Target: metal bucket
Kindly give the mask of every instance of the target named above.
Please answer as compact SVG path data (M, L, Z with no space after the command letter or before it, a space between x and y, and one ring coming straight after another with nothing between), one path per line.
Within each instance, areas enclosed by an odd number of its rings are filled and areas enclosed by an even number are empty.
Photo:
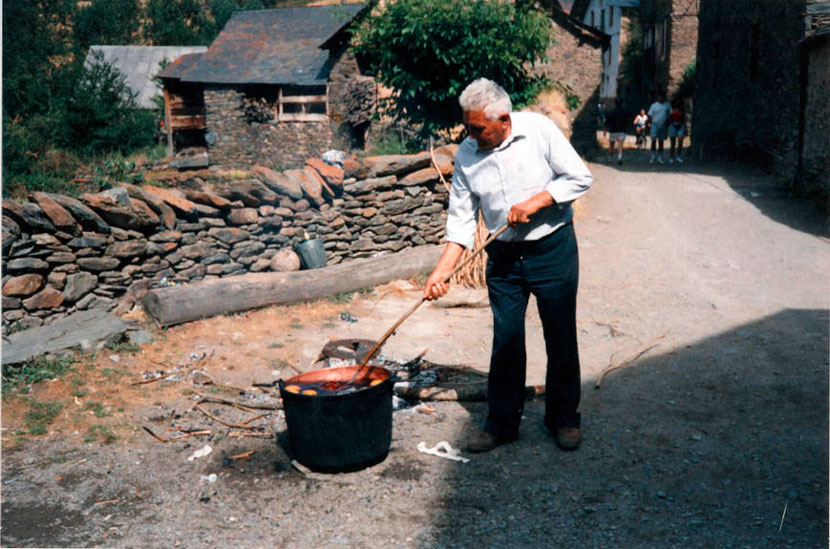
M327 260L323 241L320 239L311 239L295 244L295 250L301 260L303 269L312 269L326 266Z
M360 380L382 380L378 385L364 387L352 393L306 395L293 393L285 390L286 385L299 385L327 381L348 382L358 367L348 366L317 370L298 375L279 383L293 457L312 470L329 473L355 471L381 462L387 457L391 443L392 423L392 399L394 376L389 370L381 367L371 367L361 372Z

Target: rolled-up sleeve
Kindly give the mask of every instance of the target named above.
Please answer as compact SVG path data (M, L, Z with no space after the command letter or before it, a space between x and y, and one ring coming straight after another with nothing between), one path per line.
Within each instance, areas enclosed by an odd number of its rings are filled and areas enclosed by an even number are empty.
M566 207L572 202L587 192L592 183L593 177L585 164L563 134L551 120L549 125L547 124L549 150L547 151L548 161L553 172L553 177L546 189L560 208Z
M469 249L473 248L477 223L476 217L479 207L479 198L472 192L466 179L456 163L453 175L450 191L447 223L446 230L446 238L448 242L455 242Z

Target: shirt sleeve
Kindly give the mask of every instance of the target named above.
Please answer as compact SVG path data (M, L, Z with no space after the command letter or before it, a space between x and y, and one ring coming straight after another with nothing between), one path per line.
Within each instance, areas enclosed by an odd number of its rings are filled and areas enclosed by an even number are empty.
M546 188L559 208L564 208L588 191L592 183L593 177L584 162L553 121L545 125L548 129L548 160L554 176Z
M450 189L449 204L446 231L446 238L448 242L455 242L469 249L473 248L477 223L476 217L479 207L479 197L472 192L466 179L459 168L459 164L456 160Z

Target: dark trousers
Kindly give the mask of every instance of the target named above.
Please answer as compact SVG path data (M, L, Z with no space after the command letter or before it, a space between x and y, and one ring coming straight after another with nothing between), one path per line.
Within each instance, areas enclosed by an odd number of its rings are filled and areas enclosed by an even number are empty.
M488 385L489 415L484 429L500 438L516 438L525 400L524 393L526 374L525 316L530 293L535 296L543 329L547 356L545 424L552 432L561 427L579 427L580 416L577 410L580 398L580 373L576 329L576 299L578 283L578 250L573 225L569 224L537 241L506 243L495 241L488 246L487 282L494 323L494 333Z

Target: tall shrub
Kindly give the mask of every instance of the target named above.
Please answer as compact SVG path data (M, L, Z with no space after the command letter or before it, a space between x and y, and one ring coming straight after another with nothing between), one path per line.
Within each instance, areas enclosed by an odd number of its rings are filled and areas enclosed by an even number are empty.
M383 9L367 17L357 29L353 44L360 59L384 85L394 90L394 97L389 106L391 115L404 119L430 133L456 125L461 120L457 98L466 85L477 77L488 77L503 86L518 107L528 103L547 82L544 77L534 75L529 71L533 62L543 60L547 49L553 40L549 22L545 15L532 9L518 9L511 3L492 0L459 0L452 2L437 2L433 0L390 0Z

